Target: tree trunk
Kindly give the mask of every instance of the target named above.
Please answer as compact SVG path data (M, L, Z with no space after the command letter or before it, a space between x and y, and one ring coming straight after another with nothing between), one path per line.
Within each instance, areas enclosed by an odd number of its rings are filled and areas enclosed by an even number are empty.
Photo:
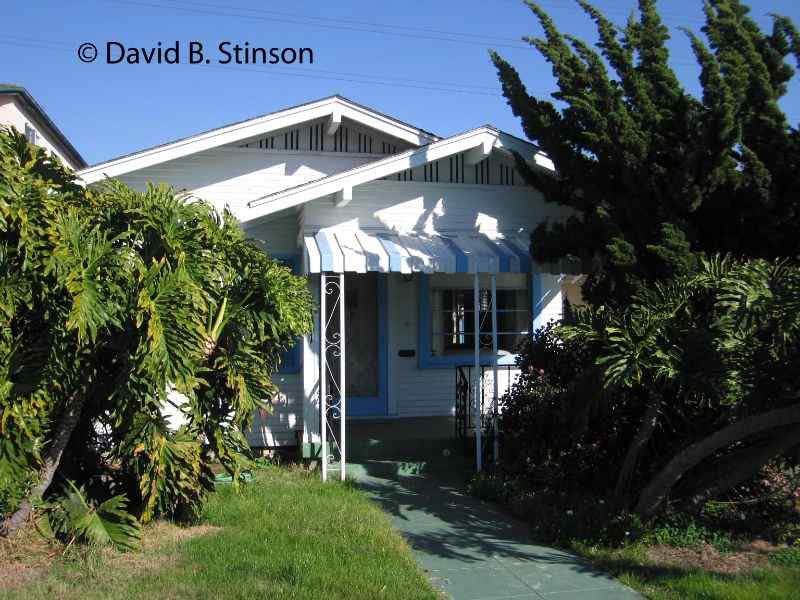
M661 395L653 394L648 399L645 412L636 434L628 449L623 465L618 476L614 492L614 503L617 508L623 508L627 494L642 452L644 448L651 438L656 426L661 405Z
M671 459L651 480L643 491L635 508L635 512L644 519L652 517L675 484L685 473L713 453L735 442L768 430L800 422L800 403L787 408L775 410L747 418L727 426L707 437L691 445Z
M715 469L713 474L695 486L693 492L684 505L685 509L691 511L699 510L708 500L744 482L758 474L760 468L771 459L784 453L800 443L800 427L795 426L779 434L772 440L764 444L738 452L731 456L725 457Z
M52 442L45 454L43 464L39 472L39 482L30 492L27 499L22 502L17 511L7 518L0 528L0 536L7 537L12 535L22 527L33 511L33 503L42 497L49 487L58 468L64 450L79 420L85 398L81 396L68 402L67 407L57 426Z

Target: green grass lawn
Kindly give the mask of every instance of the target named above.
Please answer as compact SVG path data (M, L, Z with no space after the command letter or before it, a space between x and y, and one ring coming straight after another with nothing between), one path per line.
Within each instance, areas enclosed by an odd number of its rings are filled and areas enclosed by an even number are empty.
M145 529L146 542L140 551L122 554L104 550L79 559L57 559L48 567L42 568L22 586L4 590L0 581L0 597L29 600L41 598L265 598L432 599L437 597L415 562L402 538L392 529L388 517L351 485L336 483L321 484L317 474L274 467L259 472L255 480L238 495L229 487L221 487L208 501L200 527L183 529L167 524L156 524Z
M643 546L634 546L620 550L580 547L573 548L587 558L596 566L618 577L623 583L640 592L651 600L789 600L800 599L800 567L783 567L771 565L746 574L730 575L711 573L696 569L684 569L656 564L646 558Z

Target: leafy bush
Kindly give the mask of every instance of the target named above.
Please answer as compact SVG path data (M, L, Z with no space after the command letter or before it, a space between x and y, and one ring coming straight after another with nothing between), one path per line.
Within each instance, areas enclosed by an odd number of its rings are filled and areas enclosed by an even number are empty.
M203 444L185 430L174 433L164 430L145 433L137 432L134 440L141 440L133 447L131 460L122 461L124 468L120 478L126 477L134 484L138 482L139 513L143 522L148 522L158 515L168 515L174 519L187 522L195 521L199 517L205 493L214 489L214 475L204 455ZM130 443L122 443L119 450L126 453ZM145 427L153 427L153 423L147 422Z
M131 509L145 521L157 516L192 517L211 484L209 464L217 460L238 483L241 471L248 467L248 445L243 433L256 409L267 409L276 389L271 379L284 351L311 326L311 301L306 282L247 240L232 215L161 185L137 192L114 180L84 190L58 160L14 131L0 132L0 458L0 473L13 475L0 491L3 512L17 509L0 527L0 533L9 533L23 524L36 501L44 496L57 470L82 484L120 488L131 500ZM180 396L187 423L181 432L172 432L162 412L166 404Z
M779 542L793 546L800 547L800 518L796 522L785 523L778 527L777 535L776 536Z
M800 233L797 166L800 155L800 136L779 106L800 60L800 34L791 20L774 14L771 31L763 30L739 0L707 2L702 35L688 34L701 72L699 96L687 91L669 65L669 35L654 0L642 0L628 22L619 28L588 2L578 2L599 34L596 45L562 33L542 7L529 3L543 34L530 41L552 67L557 89L552 100L532 95L518 71L496 52L492 56L505 96L528 136L553 158L559 177L517 161L522 177L548 201L568 210L572 217L540 223L532 234L531 253L537 262L579 265L584 277L581 296L586 303L569 325L536 333L521 362L525 373L504 402L502 465L511 478L525 478L538 493L609 498L619 511L631 511L647 522L672 510L698 515L709 500L723 499L777 457L789 455L800 443L800 265L795 241Z
M703 526L690 519L684 518L678 518L671 521L664 522L656 525L645 534L642 539L646 543L653 543L685 548L697 547L704 543L714 546L719 552L728 552L734 548L734 541L729 534Z
M586 345L561 339L556 325L552 324L536 331L522 349L519 365L521 373L511 390L501 400L500 428L503 433L502 469L507 479L526 479L529 486L545 492L573 493L591 489L597 497L606 497L614 482L607 476L617 469L624 455L624 445L630 430L630 411L625 402L625 394L603 397L602 401L586 406L585 397L598 382L584 381L577 386L578 374L592 367L590 350Z
M779 566L800 568L800 547L794 547L790 548L782 549L770 554L769 559L770 562Z

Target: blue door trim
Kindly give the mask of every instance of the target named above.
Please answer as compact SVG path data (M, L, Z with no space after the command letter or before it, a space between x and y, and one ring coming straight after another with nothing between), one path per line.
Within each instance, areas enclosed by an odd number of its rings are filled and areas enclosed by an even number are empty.
M366 397L347 397L347 415L355 417L384 416L388 414L388 286L388 274L377 274L378 310L378 395Z
M296 342L288 349L282 353L281 363L277 371L278 374L298 374L302 367L302 336L296 340ZM300 256L297 254L281 253L276 253L271 256L276 260L286 266L291 268L293 274L298 275L300 272Z

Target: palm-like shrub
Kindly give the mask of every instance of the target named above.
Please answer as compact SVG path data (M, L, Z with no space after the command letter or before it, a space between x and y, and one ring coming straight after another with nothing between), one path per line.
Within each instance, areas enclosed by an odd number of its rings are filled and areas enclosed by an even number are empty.
M617 494L629 493L635 473L643 477L642 485L634 486L635 512L648 517L668 499L679 500L688 508L699 508L707 500L755 476L763 465L800 443L800 402L797 369L800 364L800 268L794 262L755 260L742 262L717 258L702 261L698 272L665 284L641 289L626 308L610 311L606 308L580 311L578 324L560 329L566 339L593 345L607 392L634 402L637 398L646 405L645 415L630 443L617 480Z
M36 481L5 530L14 530L31 511L31 501L44 494L59 466L86 481L112 478L126 493L145 521L159 512L190 513L211 483L210 460L219 460L237 481L247 447L243 432L256 408L265 407L275 390L270 378L286 348L310 327L310 297L304 282L247 241L230 214L218 215L211 206L176 193L168 187L149 187L143 194L111 180L89 191L79 186L57 160L12 131L0 134L0 396L0 469L20 482ZM179 433L171 432L161 410L177 394L182 395L187 423Z
M576 323L550 327L537 331L521 356L522 375L503 402L502 427L504 433L503 468L512 478L524 481L541 496L584 498L612 497L618 510L632 510L646 519L668 505L688 512L700 512L708 500L723 497L738 486L760 476L763 468L800 443L800 267L795 261L737 260L719 257L701 260L697 271L666 283L641 288L624 308L590 307L575 310Z

